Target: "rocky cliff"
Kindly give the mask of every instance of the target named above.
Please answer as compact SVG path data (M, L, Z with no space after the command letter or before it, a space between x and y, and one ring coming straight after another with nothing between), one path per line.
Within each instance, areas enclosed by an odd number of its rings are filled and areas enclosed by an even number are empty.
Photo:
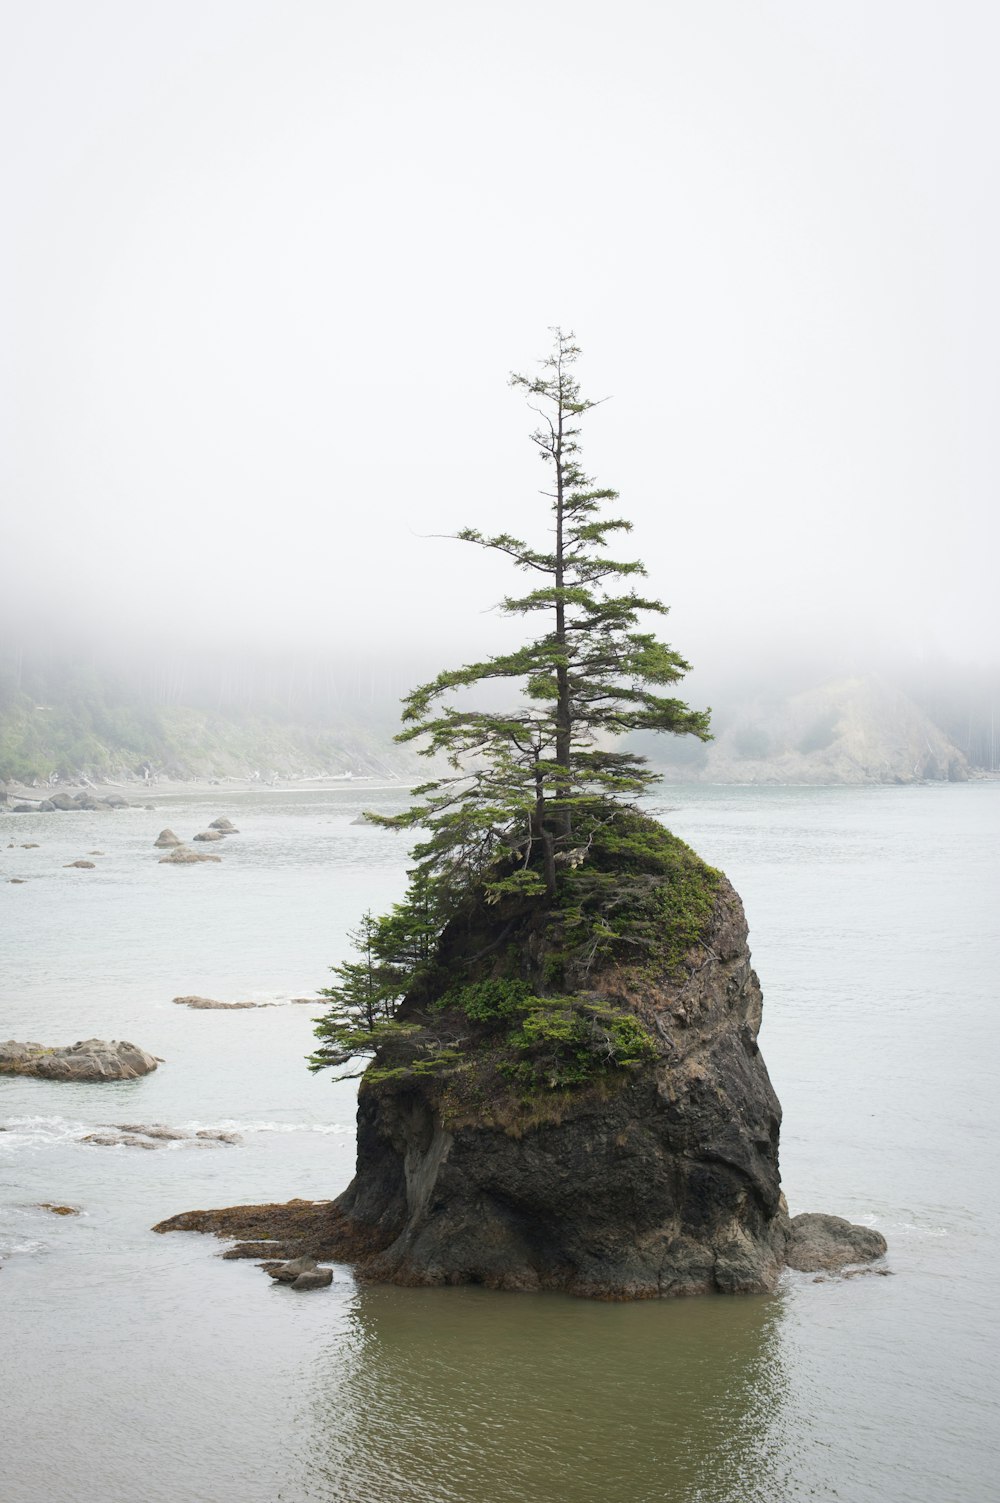
M336 1210L386 1243L366 1264L370 1276L402 1283L480 1282L498 1288L560 1287L579 1294L624 1298L709 1291L748 1291L772 1289L784 1257L778 1165L780 1109L756 1041L761 1018L761 991L750 962L742 905L729 883L722 880L702 939L674 974L652 974L640 984L615 967L593 977L587 1001L632 1011L656 1041L656 1053L646 1064L606 1075L582 1088L523 1105L512 1092L502 1092L475 1115L467 1080L458 1102L448 1082L385 1081L360 1090L357 1176Z
M359 1089L357 1176L338 1200L322 1206L244 1207L177 1217L156 1229L196 1229L253 1239L271 1238L271 1252L352 1261L365 1278L411 1285L478 1283L500 1290L558 1289L582 1296L623 1299L710 1292L764 1292L773 1289L786 1260L795 1266L796 1231L780 1193L778 1150L781 1110L757 1044L763 999L750 957L743 907L730 883L661 831L655 872L632 869L601 897L628 914L618 931L645 943L637 960L613 944L596 962L565 946L565 934L527 908L506 913L480 908L445 930L436 975L403 1005L401 1041L381 1050ZM806 1218L816 1268L877 1257L886 1246L878 1234L838 1222L841 1248L819 1247L831 1218ZM559 976L564 993L540 998L532 989L542 975ZM661 914L662 934L646 933L651 913ZM252 1239L244 1253L261 1257L269 1248Z

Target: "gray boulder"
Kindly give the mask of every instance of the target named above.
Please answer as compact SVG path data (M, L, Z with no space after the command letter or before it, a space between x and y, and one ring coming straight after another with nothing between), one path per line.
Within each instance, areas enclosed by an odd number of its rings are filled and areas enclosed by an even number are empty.
M198 842L212 842L224 839L224 832L216 829L207 829L195 835L193 839Z
M156 1058L129 1042L88 1039L69 1046L47 1047L41 1044L10 1041L0 1044L0 1073L20 1074L53 1080L80 1081L102 1081L138 1078L158 1068Z
M65 868L95 869L95 862L83 859L79 859L72 862L63 864Z
M158 848L172 848L181 846L183 843L177 835L170 828L166 828L160 832L153 845Z
M67 793L59 793L44 801L50 804L54 810L67 811L74 811L79 807L75 799Z
M888 1246L881 1234L870 1228L851 1223L837 1216L819 1213L805 1213L790 1219L784 1257L788 1266L802 1272L838 1271L851 1264L871 1262L885 1254Z
M38 812L54 812L56 806L50 799L43 799L38 805Z
M317 1269L317 1261L310 1257L299 1257L290 1261L279 1264L267 1270L275 1281L291 1284L300 1277Z
M301 1273L290 1285L291 1289L297 1291L305 1291L328 1286L332 1283L333 1275L331 1268L317 1268Z
M31 813L36 811L36 806L32 804L22 802L12 806L12 812L16 812L20 813L27 812Z
M219 831L224 834L239 833L238 829L227 818L221 817L210 823L209 829Z

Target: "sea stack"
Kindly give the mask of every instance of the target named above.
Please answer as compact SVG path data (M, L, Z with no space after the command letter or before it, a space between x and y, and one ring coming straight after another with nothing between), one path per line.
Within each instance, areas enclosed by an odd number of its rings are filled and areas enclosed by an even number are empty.
M751 962L742 903L730 883L663 828L632 814L625 833L643 838L645 855L622 866L620 852L596 839L587 856L589 891L618 915L616 934L592 953L575 945L573 915L532 899L475 900L445 928L433 968L420 979L397 1013L402 1028L381 1045L360 1084L356 1178L336 1202L188 1213L158 1227L281 1240L291 1253L354 1263L362 1278L408 1285L479 1284L516 1292L546 1289L611 1300L697 1294L770 1292L785 1266L830 1270L878 1258L886 1247L878 1233L827 1217L789 1218L780 1184L778 1153L781 1110L757 1043L763 995Z
M656 1046L644 1058L624 1068L597 1070L587 1083L522 1091L499 1056L504 1051L499 1029L485 1029L455 1075L419 1074L419 1068L393 1076L393 1058L377 1061L372 1080L362 1079L358 1110L358 1159L355 1181L334 1205L349 1224L350 1239L382 1244L363 1261L368 1277L407 1284L479 1283L502 1289L561 1288L577 1295L614 1299L774 1289L783 1262L788 1226L777 1162L781 1109L757 1045L762 997L752 968L742 903L727 879L691 862L683 886L696 873L711 900L695 940L680 953L624 966L620 960L594 971L554 1024L569 1023L574 1014L613 1035L616 1017L632 1017ZM539 946L530 912L518 936L516 918L484 906L472 923L454 924L445 932L443 972L452 978L485 978L508 965L512 939L519 959L516 970L545 968L545 941ZM432 995L404 1005L401 1017L423 1031L458 1036L469 1023ZM670 878L646 892L653 906L671 907ZM420 1050L419 1032L399 1051Z

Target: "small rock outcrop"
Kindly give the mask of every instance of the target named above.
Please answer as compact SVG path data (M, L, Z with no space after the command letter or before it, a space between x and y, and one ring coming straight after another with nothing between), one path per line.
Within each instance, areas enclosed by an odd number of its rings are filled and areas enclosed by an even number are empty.
M200 842L212 842L220 840L224 838L224 832L217 829L207 829L200 832L193 837L194 840Z
M171 848L180 847L183 843L177 835L170 828L165 828L160 833L154 842L154 847L159 848Z
M804 1213L790 1219L785 1246L785 1262L789 1267L802 1272L821 1272L838 1271L850 1265L870 1263L887 1252L886 1240L874 1229L851 1223L839 1217L817 1213Z
M84 859L79 859L74 861L64 864L64 868L95 869L95 862Z
M176 996L171 1001L176 1005L183 1005L196 1010L244 1010L273 1005L265 1003L256 1003L252 1001L224 1002L196 995Z
M221 863L222 858L213 854L192 851L186 847L181 845L171 851L166 855L159 858L159 864L195 864L209 862Z
M84 1136L82 1141L91 1145L116 1147L120 1146L153 1149L176 1143L183 1143L198 1147L239 1144L242 1140L239 1134L221 1130L205 1129L194 1131L173 1128L160 1124L145 1125L137 1124L118 1124L104 1127Z
M210 822L209 829L218 831L227 834L239 833L238 829L232 823L228 818L222 817Z
M107 1081L139 1078L157 1069L158 1059L128 1041L108 1041L93 1038L67 1046L49 1047L38 1043L9 1041L0 1044L0 1073L27 1075L52 1080L79 1081Z

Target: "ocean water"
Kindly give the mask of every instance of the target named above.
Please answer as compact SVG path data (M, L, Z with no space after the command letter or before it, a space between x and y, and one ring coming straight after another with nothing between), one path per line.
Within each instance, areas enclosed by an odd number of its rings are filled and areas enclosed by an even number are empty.
M336 1268L333 1288L303 1297L273 1285L253 1264L221 1261L217 1241L193 1234L152 1235L153 1222L193 1207L338 1194L353 1173L353 1086L306 1073L314 1008L293 1001L322 987L360 913L402 895L405 839L352 821L364 807L401 808L406 794L390 787L159 798L157 811L0 816L0 1036L61 1043L93 1035L131 1039L165 1061L141 1081L81 1086L0 1077L0 1495L5 1503L597 1503L983 1503L998 1496L997 1101L1000 964L1000 784L940 787L849 789L665 788L660 817L733 880L744 899L766 1002L761 1044L785 1111L781 1164L791 1210L828 1210L878 1227L889 1240L888 1273L830 1280L790 1274L775 1296L607 1306L551 1295L356 1287L348 1268ZM234 1130L237 1146L181 1141L153 1151L86 1144L86 1133L116 1122ZM212 847L222 865L160 867L151 841L165 824L185 838L224 813L242 832ZM278 1004L229 1014L173 1006L172 996L189 993ZM58 1218L39 1203L72 1204L81 1214ZM93 872L65 868L78 857L94 860Z

